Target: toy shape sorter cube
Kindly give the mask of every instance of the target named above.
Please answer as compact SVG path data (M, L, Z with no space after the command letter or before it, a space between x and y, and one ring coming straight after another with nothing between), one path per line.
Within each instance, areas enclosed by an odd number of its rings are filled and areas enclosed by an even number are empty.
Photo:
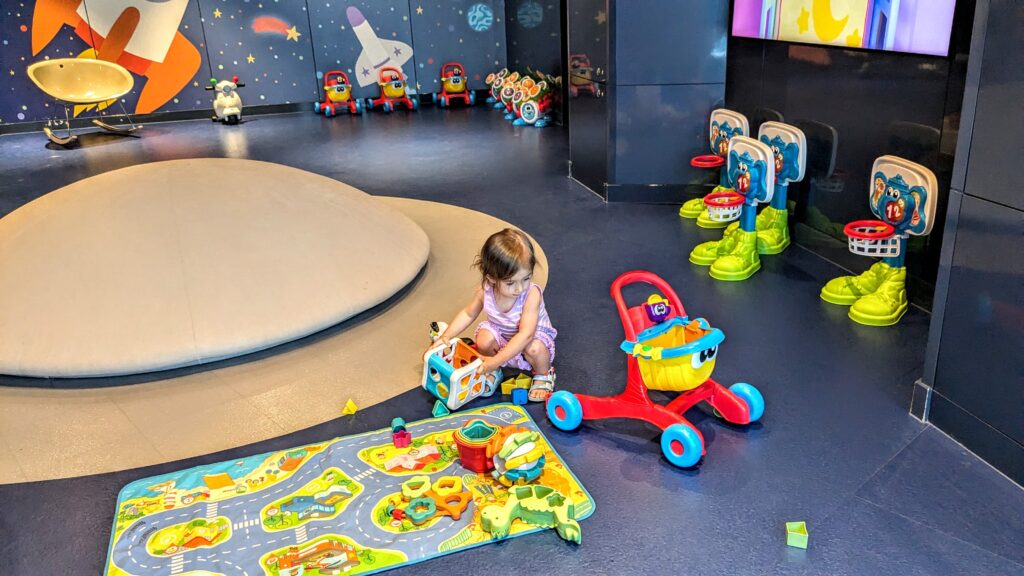
M807 144L803 131L794 126L778 122L764 122L759 131L759 140L771 148L775 177L775 188L769 206L765 207L755 218L757 254L765 255L782 253L790 244L788 221L787 194L789 182L801 181L805 176ZM690 261L700 265L710 265L733 246L728 238L739 230L739 222L734 222L725 230L722 240L702 243L691 253ZM713 206L710 213L715 217L738 217L738 214L724 213Z
M457 410L468 402L478 397L493 395L500 383L502 374L500 369L484 375L477 374L477 370L482 363L478 352L461 339L454 339L447 345L440 341L424 354L423 388L435 396L451 411Z
M749 134L749 122L743 114L722 108L712 111L709 123L709 140L711 153L694 157L691 161L691 166L704 169L717 169L725 166L728 152L728 141L735 136L745 136ZM722 228L727 226L728 222L713 219L708 215L704 201L704 196L686 201L680 209L679 215L684 218L696 218L698 226L706 228ZM730 189L726 172L723 168L720 172L720 183L711 193L717 193Z
M858 323L874 326L887 326L897 323L908 308L905 261L909 235L924 236L930 232L934 222L938 184L935 174L924 166L896 156L881 156L873 164L869 203L873 214L880 220L862 220L849 223L844 230L848 238L848 247L853 254L882 258L865 272L856 276L841 276L830 281L821 289L821 299L834 304L850 306L849 317Z

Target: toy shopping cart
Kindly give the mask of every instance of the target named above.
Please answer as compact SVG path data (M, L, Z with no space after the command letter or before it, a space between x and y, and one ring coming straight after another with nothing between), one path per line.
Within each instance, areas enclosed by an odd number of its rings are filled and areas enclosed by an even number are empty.
M748 424L758 420L764 412L764 401L759 391L751 384L739 383L727 388L710 378L717 359L718 347L725 335L702 318L690 320L674 290L657 275L644 271L631 271L620 276L613 282L611 290L627 337L619 347L627 354L628 370L626 388L621 394L610 397L595 397L558 390L547 402L547 416L557 428L566 431L574 430L585 420L627 418L645 421L661 429L661 449L667 460L675 466L686 468L697 464L705 452L704 440L701 434L684 416L685 412L702 401L711 405L724 420L734 424ZM644 304L627 308L621 291L625 286L641 282L653 285L665 298L653 296ZM678 396L666 405L654 403L647 394L649 389L680 392Z

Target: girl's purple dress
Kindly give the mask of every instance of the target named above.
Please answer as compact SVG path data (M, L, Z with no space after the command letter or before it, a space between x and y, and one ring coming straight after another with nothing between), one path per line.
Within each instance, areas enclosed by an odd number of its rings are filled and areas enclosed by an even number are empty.
M516 299L511 309L505 312L500 311L496 305L493 289L491 283L485 283L484 289L484 304L483 309L487 318L478 325L474 335L475 340L481 330L486 330L492 334L501 350L506 347L510 339L519 332L519 323L521 319L525 301L530 291L535 289L541 293L541 301L534 338L542 342L548 350L552 363L555 356L555 349L554 340L557 334L557 330L553 328L544 304L542 290L539 285L533 284ZM534 369L520 353L503 365L525 370Z

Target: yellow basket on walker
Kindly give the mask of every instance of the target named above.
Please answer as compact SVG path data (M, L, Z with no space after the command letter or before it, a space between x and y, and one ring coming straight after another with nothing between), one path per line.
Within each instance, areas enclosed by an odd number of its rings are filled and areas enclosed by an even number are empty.
M620 346L622 350L636 359L641 376L648 389L669 391L685 391L701 386L712 374L716 360L718 346L724 339L724 333L712 327L702 318L691 320L685 317L675 317L651 327L638 334L636 343L625 339Z

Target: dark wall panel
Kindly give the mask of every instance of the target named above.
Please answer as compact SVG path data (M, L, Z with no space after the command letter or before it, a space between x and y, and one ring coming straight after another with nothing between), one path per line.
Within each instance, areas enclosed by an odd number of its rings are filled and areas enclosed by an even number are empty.
M944 316L934 390L1024 446L1024 368L1019 356L1024 347L1024 212L967 195L963 199L960 210Z
M485 1L477 0L437 0L414 6L411 18L414 43L417 53L417 67L416 72L421 92L440 92L440 69L446 62L457 61L465 67L471 89L483 89L487 87L484 81L487 74L506 66L506 37L505 4L502 0ZM418 8L424 9L421 15Z
M415 71L417 60L412 38L410 7L408 0L307 0L312 29L313 43L316 61L318 85L324 73L333 70L343 70L349 75L356 97L378 97L380 92L376 84L378 74L370 67L356 68L357 60L363 48L350 22L350 6L359 12L369 25L378 40L401 42L410 49L381 42L381 46L395 61L389 65L397 65L407 77L409 85L414 88L417 80ZM352 18L357 20L357 16L353 11Z
M1006 169L1017 164L1020 151L1024 146L1024 76L1019 71L1024 68L1024 3L1010 0L996 0L991 3L991 10L1002 17L991 18L985 40L985 59L982 66L967 175L966 192L1024 211L1024 191L1021 187L1018 171Z
M309 101L317 98L315 70L309 23L305 2L251 2L247 0L206 0L202 5L205 33L208 44L212 78L222 79L237 75L247 86L240 90L243 102L250 105Z
M88 4L61 12L43 5L38 8L33 0L0 3L0 58L4 80L0 89L0 123L34 122L63 114L63 107L57 106L29 80L25 72L28 65L43 59L79 57L90 50L95 40L94 32L84 18ZM132 91L122 98L129 112L147 113L189 109L207 105L211 100L202 88L210 74L199 9L197 2L187 2L183 10L169 11L167 16L152 13L140 14L139 23L154 31L136 50L151 55L152 59L138 58L132 62L122 61L133 73L135 84ZM90 0L95 27L100 28L107 5L103 0ZM115 104L109 111L120 114L120 107ZM83 111L83 115L92 115L95 111ZM139 101L144 90L146 97Z
M676 0L658 0L644 3L643 9L623 3L617 7L615 26L615 84L622 85L658 84L698 84L721 83L725 81L726 37L722 32L726 27L728 14L726 9L696 9L689 3Z

